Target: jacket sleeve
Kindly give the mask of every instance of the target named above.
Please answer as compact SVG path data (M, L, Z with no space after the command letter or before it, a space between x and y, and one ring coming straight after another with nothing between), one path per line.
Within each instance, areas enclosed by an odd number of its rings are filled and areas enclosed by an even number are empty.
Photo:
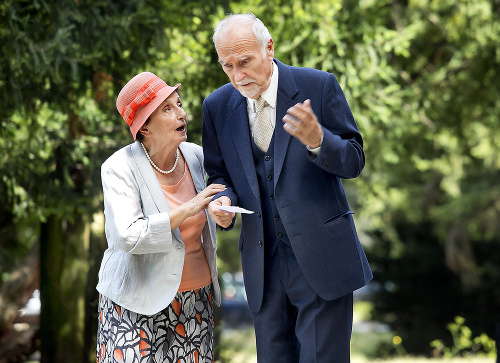
M133 171L127 162L121 159L110 161L111 158L102 165L101 176L103 189L105 221L105 230L108 243L125 252L133 254L141 254L161 252L169 252L173 247L173 240L168 213L146 214L143 210L145 204L154 205L154 202L146 187L142 185L142 193L140 185L141 181L135 178Z
M206 99L203 103L203 113L202 134L204 158L204 165L208 178L207 184L209 185L215 183L226 185L226 190L215 195L214 200L222 196L226 196L230 198L232 205L237 205L238 199L233 187L230 176L225 164L218 142L217 134L208 107Z
M343 92L334 75L328 74L325 81L322 94L321 106L314 109L315 113L322 125L324 136L319 155L318 156L310 155L311 160L317 165L329 173L334 174L342 178L354 178L359 176L365 164L365 157L363 149L363 140L358 130L353 116Z
M202 133L204 160L204 166L208 177L207 184L209 185L215 183L221 184L226 186L226 190L216 194L212 200L214 200L222 196L227 196L231 201L231 205L238 206L238 199L233 187L230 176L225 164L218 142L216 130L208 107L207 100L204 100L203 105L203 112ZM231 225L226 228L218 226L221 230L231 230L234 226L236 218L236 214L231 224Z

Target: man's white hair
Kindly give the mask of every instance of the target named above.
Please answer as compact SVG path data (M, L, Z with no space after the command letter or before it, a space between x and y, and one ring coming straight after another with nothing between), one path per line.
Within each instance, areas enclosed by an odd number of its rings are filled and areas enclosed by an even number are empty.
M235 23L249 26L255 36L260 47L263 59L266 57L266 50L268 43L272 38L267 28L260 19L259 19L252 13L250 12L246 14L231 14L219 22L214 31L212 39L216 47L218 38L225 35L232 30Z

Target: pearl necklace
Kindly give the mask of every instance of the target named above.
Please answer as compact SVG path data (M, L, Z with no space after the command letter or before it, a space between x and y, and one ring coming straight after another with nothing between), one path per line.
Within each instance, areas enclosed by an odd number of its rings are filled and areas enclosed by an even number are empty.
M176 150L176 156L175 161L173 166L170 170L166 171L160 169L152 160L148 152L142 142L141 141L141 145L145 153L147 158L153 167L159 172L164 174L168 174L174 171L177 165L179 157L179 153L177 148Z

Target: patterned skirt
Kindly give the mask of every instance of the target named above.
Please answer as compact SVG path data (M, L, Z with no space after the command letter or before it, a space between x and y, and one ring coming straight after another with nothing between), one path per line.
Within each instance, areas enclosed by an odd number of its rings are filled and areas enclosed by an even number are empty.
M212 284L197 290L181 292L177 293L175 298L169 306L157 314L150 316L138 314L121 307L103 295L99 296L99 317L97 341L97 363L201 363L213 362L213 327Z

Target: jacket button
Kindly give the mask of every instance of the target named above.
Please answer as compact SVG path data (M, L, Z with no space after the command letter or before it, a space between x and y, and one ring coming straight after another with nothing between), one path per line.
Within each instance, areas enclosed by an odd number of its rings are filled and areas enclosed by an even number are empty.
M260 219L261 217L261 215L258 211L257 215Z
M270 156L268 155L265 156L265 161L269 161L270 160Z
M278 237L281 238L283 237L283 233L279 232L281 233L278 233Z
M273 176L272 178L272 175L268 175L267 178L267 180L270 180L268 181L272 180Z
M277 214L274 216L275 220L279 220L279 218L280 218L278 214Z
M274 200L275 198L274 194L273 193L270 197L271 200Z
M258 243L258 247L262 247L262 242L260 241L258 241L257 245Z

